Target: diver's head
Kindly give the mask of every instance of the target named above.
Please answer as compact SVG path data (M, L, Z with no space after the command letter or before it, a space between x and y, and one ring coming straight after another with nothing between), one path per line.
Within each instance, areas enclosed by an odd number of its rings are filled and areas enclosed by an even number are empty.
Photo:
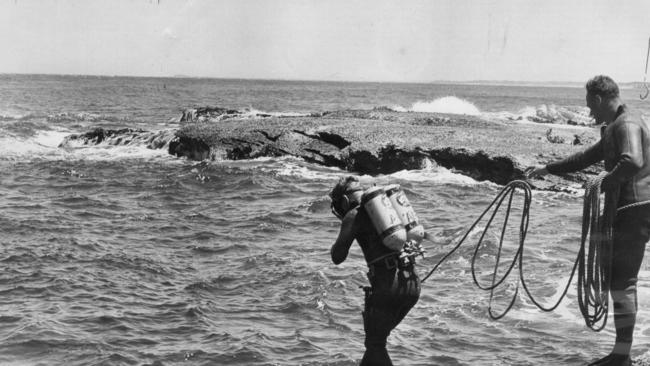
M341 219L353 208L359 205L360 199L364 189L361 186L357 177L351 176L340 178L338 182L330 192L329 196L331 199L331 208L334 215Z
M614 80L607 76L602 75L598 75L589 80L585 86L587 92L586 97L586 103L590 112L590 116L594 117L596 125L605 122L610 122L615 117L617 109L621 103L619 99L619 90L618 86Z

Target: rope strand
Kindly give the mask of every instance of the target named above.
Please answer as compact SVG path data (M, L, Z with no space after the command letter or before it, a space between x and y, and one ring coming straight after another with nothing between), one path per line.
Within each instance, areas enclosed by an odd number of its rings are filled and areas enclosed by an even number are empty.
M607 195L601 215L600 185L607 172L604 172L587 184L583 206L583 215L581 245L577 260L579 265L578 278L578 299L581 312L587 326L596 331L602 330L607 323L609 293L611 277L611 261L613 242L613 226L618 198L618 191Z
M576 271L578 268L578 300L581 313L586 323L591 329L598 331L604 328L607 319L613 227L613 222L616 211L617 194L608 194L603 215L600 214L600 184L605 174L601 174L586 186L583 207L583 219L580 249L571 271L570 276L558 300L548 308L537 301L529 289L524 276L524 245L529 223L529 214L532 197L531 187L527 182L519 180L512 181L503 188L453 248L441 258L422 280L424 282L454 253L461 247L470 234L489 212L493 211L475 246L471 261L471 271L474 284L480 289L490 292L488 312L493 321L504 317L513 307L519 292L520 283L531 302L542 311L549 312L555 310L567 294ZM482 285L477 278L476 259L486 234L500 208L507 198L507 205L495 259L495 265L490 285ZM502 252L505 233L510 216L514 194L518 188L522 190L524 195L521 219L519 226L519 244L515 254L503 275L498 277L498 269L502 260ZM505 281L511 273L516 264L519 269L519 274L512 298L504 311L496 315L491 308L495 289ZM602 320L601 326L596 324Z

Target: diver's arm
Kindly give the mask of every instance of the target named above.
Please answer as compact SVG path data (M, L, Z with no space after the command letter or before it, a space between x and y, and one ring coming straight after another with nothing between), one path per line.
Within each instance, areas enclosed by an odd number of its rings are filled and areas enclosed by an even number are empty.
M549 173L555 175L579 171L604 159L604 156L602 146L602 140L599 140L598 142L587 149L574 154L564 159L547 164L546 169Z
M333 263L338 264L342 263L347 257L350 248L355 238L355 221L357 210L353 209L345 215L342 221L340 231L335 242L331 247L330 252Z
M578 171L596 163L604 159L602 144L602 140L599 140L598 142L585 150L579 152L559 161L553 162L546 165L548 172L555 175L560 174Z
M631 123L625 123L614 130L614 138L616 142L616 153L617 159L614 167L603 179L601 184L602 190L610 190L614 188L618 185L633 178L644 165L644 158L642 142L642 131L639 125Z
M543 176L549 174L559 175L560 174L578 171L583 169L604 159L604 155L602 149L602 139L600 141L583 151L574 154L564 159L553 162L546 165L535 165L529 167L524 171L526 178L534 178Z

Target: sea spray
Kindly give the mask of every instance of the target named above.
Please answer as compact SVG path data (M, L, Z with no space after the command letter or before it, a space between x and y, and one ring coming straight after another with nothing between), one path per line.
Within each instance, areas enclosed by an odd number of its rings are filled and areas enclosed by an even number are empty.
M475 116L480 115L480 110L475 105L468 101L454 96L441 97L430 102L425 102L419 101L414 103L409 110L415 112L443 113Z

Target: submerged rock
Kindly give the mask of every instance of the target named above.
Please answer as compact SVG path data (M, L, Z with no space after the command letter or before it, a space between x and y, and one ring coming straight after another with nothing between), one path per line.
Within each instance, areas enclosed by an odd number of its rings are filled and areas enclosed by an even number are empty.
M151 149L161 149L166 147L175 136L175 130L167 130L152 132L139 129L132 129L128 128L115 130L109 129L97 128L87 133L67 135L64 139L58 146L62 148L72 148L76 147L102 144L107 145L121 146L134 145L143 145Z
M585 107L565 107L553 105L542 105L536 108L534 116L528 116L527 119L534 122L543 123L579 125L587 126L592 124L593 120L589 115L589 110Z
M244 112L237 110L218 107L198 107L184 110L178 122L193 122L216 121L232 118L260 118L271 117L271 114L256 112Z
M217 107L198 107L184 110L179 122L188 122L197 121L200 119L221 119L230 118L243 115L240 111L236 110L229 109Z

